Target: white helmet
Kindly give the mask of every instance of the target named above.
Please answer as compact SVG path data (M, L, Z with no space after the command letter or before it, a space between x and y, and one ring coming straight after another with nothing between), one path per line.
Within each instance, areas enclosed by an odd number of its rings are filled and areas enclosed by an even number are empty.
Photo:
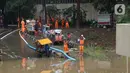
M83 33L81 36L83 37Z

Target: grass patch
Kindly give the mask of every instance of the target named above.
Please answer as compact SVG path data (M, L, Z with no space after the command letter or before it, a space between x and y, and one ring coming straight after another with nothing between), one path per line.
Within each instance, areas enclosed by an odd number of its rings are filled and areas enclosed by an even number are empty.
M84 53L88 54L87 55L87 57L95 58L100 60L104 60L108 58L107 57L104 51L102 50L105 48L98 46L94 47L96 46L86 46L84 49Z
M99 35L95 32L89 32L87 36L85 37L87 41L88 40L94 40L99 38Z

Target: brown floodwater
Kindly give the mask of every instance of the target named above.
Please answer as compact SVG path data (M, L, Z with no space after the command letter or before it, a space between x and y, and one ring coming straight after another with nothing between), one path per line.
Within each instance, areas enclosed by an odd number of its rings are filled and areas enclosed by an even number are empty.
M81 56L76 56L77 61L71 61L63 58L55 57L53 56L48 58L46 57L39 58L37 57L37 53L32 50L25 45L25 44L19 36L18 32L17 32L10 35L3 40L4 41L3 43L7 45L3 50L6 54L0 56L1 57L0 66L0 73L127 73L126 57L114 57L111 53L108 55L113 56L108 60L109 59L103 60L99 60L95 58L91 58L86 56L85 57ZM129 60L129 64L130 66L130 62ZM127 68L130 69L130 67ZM25 38L27 39L26 36ZM128 73L130 73L129 71Z

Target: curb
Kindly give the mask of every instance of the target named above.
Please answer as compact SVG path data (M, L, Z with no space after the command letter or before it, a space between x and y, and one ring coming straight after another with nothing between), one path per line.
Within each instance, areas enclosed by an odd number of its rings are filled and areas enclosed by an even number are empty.
M9 35L19 30L20 29L17 29L13 31L8 33L2 37L0 38L1 40L8 36Z

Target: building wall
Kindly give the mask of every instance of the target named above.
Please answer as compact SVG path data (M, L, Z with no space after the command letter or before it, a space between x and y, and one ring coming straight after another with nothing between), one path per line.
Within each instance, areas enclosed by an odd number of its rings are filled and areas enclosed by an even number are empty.
M86 12L87 10L87 14L86 19L88 20L93 19L97 20L98 12L96 11L91 3L82 3L81 6L81 8L85 10ZM54 5L58 8L56 9L65 9L70 7L73 6L73 3L69 3L71 4L48 4L45 6L49 6ZM36 15L41 15L39 14L42 9L42 5L38 4L40 5L35 6L37 7L37 10ZM76 5L75 3L74 5Z

